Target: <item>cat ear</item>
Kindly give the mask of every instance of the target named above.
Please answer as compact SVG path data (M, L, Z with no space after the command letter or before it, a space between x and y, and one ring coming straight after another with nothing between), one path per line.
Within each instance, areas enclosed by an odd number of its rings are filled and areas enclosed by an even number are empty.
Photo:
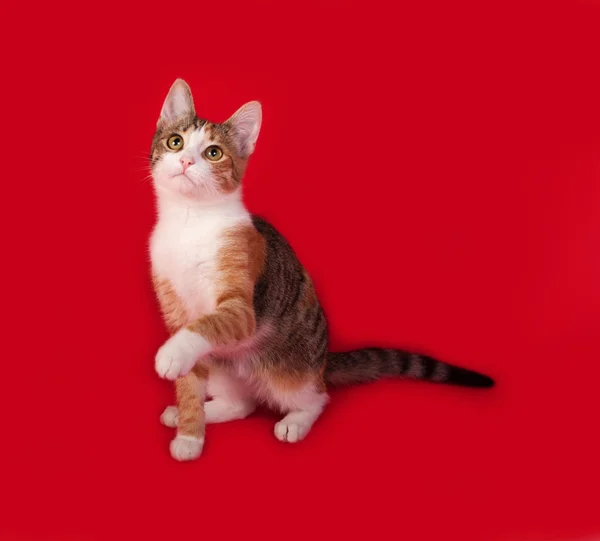
M195 110L191 90L187 83L181 79L177 79L171 87L163 105L158 123L169 123L186 116L195 116Z
M252 101L244 105L239 109L224 123L230 127L232 136L240 154L244 157L248 157L253 153L260 130L262 118L262 109L261 104L257 101Z

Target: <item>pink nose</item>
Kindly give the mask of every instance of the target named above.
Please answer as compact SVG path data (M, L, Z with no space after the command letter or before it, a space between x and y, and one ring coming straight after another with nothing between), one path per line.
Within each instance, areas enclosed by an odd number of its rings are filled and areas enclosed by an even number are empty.
M183 157L179 159L183 167L183 171L185 174L185 172L189 166L194 164L195 162L194 158L188 157Z

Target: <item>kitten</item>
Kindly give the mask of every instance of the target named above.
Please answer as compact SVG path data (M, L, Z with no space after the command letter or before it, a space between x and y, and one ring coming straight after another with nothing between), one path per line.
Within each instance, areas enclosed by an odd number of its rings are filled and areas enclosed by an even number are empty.
M261 403L282 413L283 417L274 427L275 436L283 442L298 442L306 436L328 402L327 386L373 381L386 376L397 376L476 387L491 387L494 382L489 377L423 356L398 350L369 348L345 353L328 353L327 323L310 278L285 239L266 221L250 214L242 202L241 184L249 157L254 151L261 125L261 104L250 101L221 125L197 118L191 92L184 80L176 80L165 99L152 143L151 167L159 217L150 239L151 264L154 286L164 318L171 336L157 352L154 365L159 376L175 382L177 406L168 406L160 418L164 425L178 428L169 450L176 460L195 460L202 452L206 424L245 418Z

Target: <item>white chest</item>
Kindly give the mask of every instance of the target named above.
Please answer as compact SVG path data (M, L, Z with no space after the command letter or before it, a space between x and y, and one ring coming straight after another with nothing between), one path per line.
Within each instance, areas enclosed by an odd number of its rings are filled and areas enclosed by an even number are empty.
M150 253L153 274L159 278L168 280L180 299L184 302L190 320L212 311L216 308L217 290L219 275L219 252L223 245L225 233L231 228L250 219L244 208L242 212L227 212L228 209L192 210L171 209L163 210L150 239Z

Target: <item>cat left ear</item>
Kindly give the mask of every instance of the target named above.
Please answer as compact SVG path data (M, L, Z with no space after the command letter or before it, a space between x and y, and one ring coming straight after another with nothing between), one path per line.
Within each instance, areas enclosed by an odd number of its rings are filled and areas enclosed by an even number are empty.
M224 123L232 129L232 136L238 148L238 152L245 158L249 157L254 151L260 130L262 119L262 109L261 104L257 101L252 101L244 105Z
M195 116L195 110L191 91L189 85L182 79L177 79L171 87L163 105L158 123L170 123L186 116Z

